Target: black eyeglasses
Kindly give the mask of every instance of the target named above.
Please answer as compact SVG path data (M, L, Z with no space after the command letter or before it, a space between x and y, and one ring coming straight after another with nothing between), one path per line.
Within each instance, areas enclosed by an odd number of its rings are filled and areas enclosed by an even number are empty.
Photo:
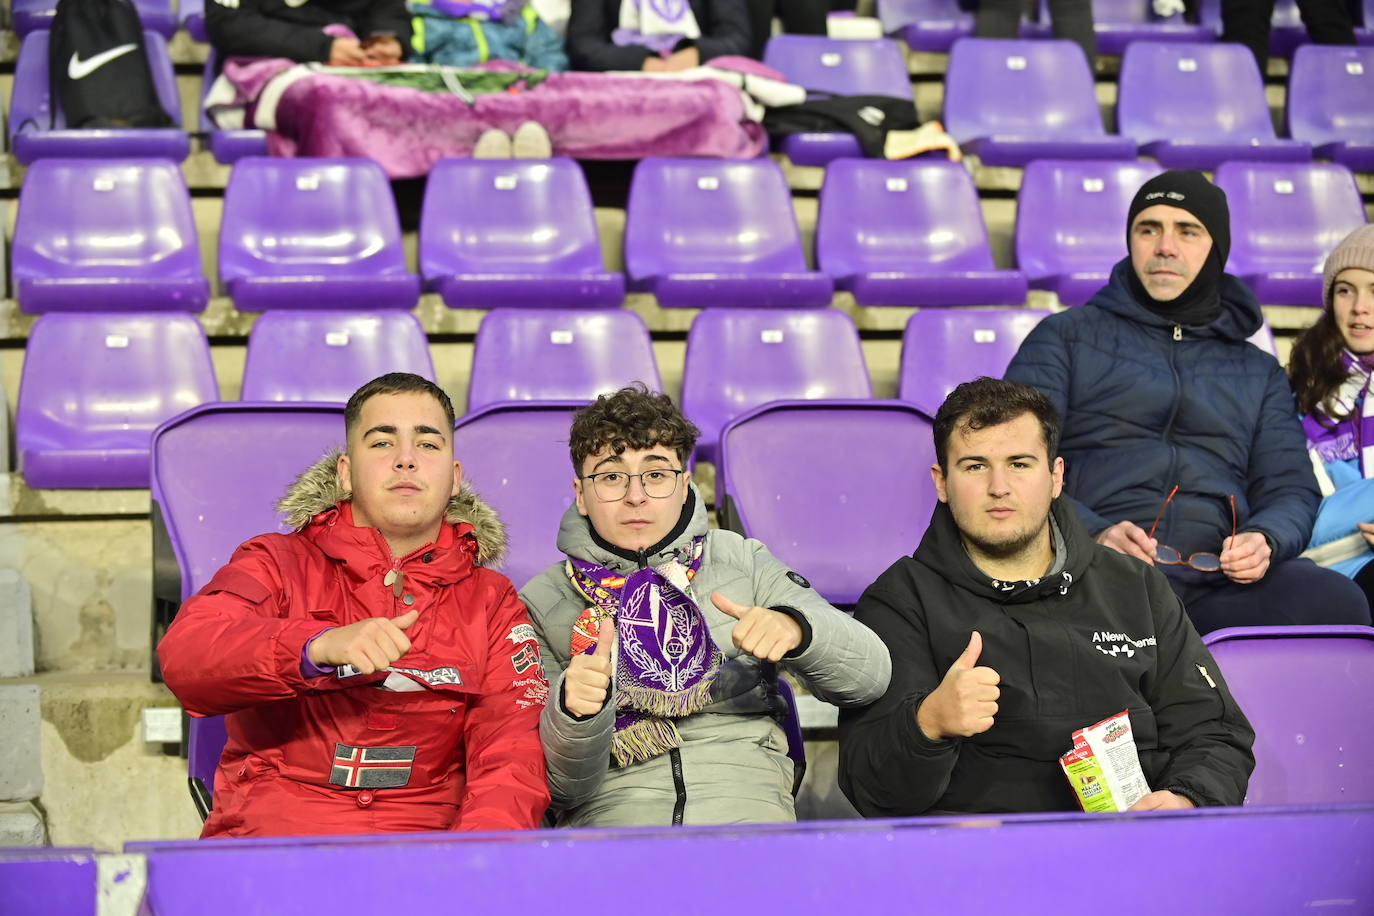
M1221 562L1218 554L1207 552L1194 553L1185 559L1177 549L1166 545L1157 545L1155 553L1155 562L1162 565L1185 565L1196 570L1206 572L1217 572L1221 570ZM1179 490L1180 485L1176 484L1170 492L1160 509L1147 535L1153 539L1156 530L1168 506ZM1237 521L1235 499L1235 494L1230 494L1229 499L1233 523L1232 538L1236 536Z
M584 479L591 480L593 489L599 501L614 501L622 499L629 493L631 481L637 477L646 496L658 499L670 497L676 492L680 476L685 473L684 469L657 468L632 475L622 471L612 471L584 475Z

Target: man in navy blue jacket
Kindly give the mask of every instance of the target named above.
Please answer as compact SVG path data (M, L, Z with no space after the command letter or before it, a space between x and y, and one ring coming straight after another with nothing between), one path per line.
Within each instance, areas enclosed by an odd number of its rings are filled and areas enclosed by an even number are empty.
M1005 376L1045 392L1065 418L1061 451L1066 463L1065 490L1095 541L1162 569L1201 633L1227 626L1333 623L1370 624L1369 604L1348 579L1298 557L1308 540L1320 498L1308 458L1292 392L1277 360L1247 342L1264 320L1257 300L1241 280L1223 272L1231 242L1226 194L1197 172L1169 171L1144 184L1132 202L1127 223L1128 256L1114 266L1109 283L1084 306L1048 317L1028 336Z

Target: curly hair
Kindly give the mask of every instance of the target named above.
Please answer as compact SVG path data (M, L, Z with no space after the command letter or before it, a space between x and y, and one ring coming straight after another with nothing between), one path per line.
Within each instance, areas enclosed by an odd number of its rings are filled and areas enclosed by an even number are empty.
M452 403L447 394L436 384L418 375L402 372L392 372L371 380L355 391L348 400L345 410L345 434L350 434L359 420L364 403L375 396L388 394L421 393L432 395L444 410L450 433L454 425L456 417Z
M939 408L934 419L933 435L937 461L942 471L947 472L948 442L955 428L976 430L1008 423L1027 413L1033 415L1039 423L1048 458L1051 462L1056 457L1061 427L1061 419L1055 406L1042 392L1028 385L987 377L981 377L956 386Z
M684 467L700 434L698 428L688 420L666 394L650 391L641 381L608 395L602 395L575 414L570 430L570 455L575 472L581 476L583 460L608 448L617 456L629 449L647 449L659 446L674 449Z

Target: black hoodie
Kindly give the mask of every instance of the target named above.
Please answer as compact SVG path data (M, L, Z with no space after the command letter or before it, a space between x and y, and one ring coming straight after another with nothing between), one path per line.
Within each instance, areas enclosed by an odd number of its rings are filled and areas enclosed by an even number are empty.
M859 599L854 616L882 637L892 656L892 681L884 697L870 706L841 711L839 785L862 815L891 817L936 813L992 813L1077 810L1079 805L1057 761L1072 746L1071 733L1128 708L1141 763L1151 789L1169 789L1200 805L1241 805L1253 764L1253 731L1164 577L1152 567L1093 543L1066 499L1052 505L1059 552L1052 573L1033 583L1008 583L990 579L969 558L947 505L940 503L915 555L895 562ZM984 648L976 664L993 668L1001 675L999 710L989 731L964 739L930 741L918 728L915 711L965 649L973 629L981 632Z

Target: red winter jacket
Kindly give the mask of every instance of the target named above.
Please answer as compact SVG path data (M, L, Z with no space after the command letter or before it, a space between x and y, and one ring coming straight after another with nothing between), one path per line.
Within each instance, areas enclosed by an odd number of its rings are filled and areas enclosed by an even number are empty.
M295 534L265 534L244 543L208 584L184 604L158 649L165 681L193 716L227 714L228 741L216 775L213 808L202 837L391 832L425 830L500 830L537 827L549 801L543 754L536 726L548 691L529 619L508 578L475 564L491 560L504 549L504 534L493 512L466 490L450 504L449 515L435 542L395 562L376 528L354 526L329 457L301 477L282 505L292 511L291 522L309 519ZM407 632L413 649L393 665L415 690L378 689L389 673L346 676L346 670L311 679L301 675L302 650L309 639L325 629L377 616L397 617L416 608L422 613ZM400 595L382 581L394 564L400 573Z

